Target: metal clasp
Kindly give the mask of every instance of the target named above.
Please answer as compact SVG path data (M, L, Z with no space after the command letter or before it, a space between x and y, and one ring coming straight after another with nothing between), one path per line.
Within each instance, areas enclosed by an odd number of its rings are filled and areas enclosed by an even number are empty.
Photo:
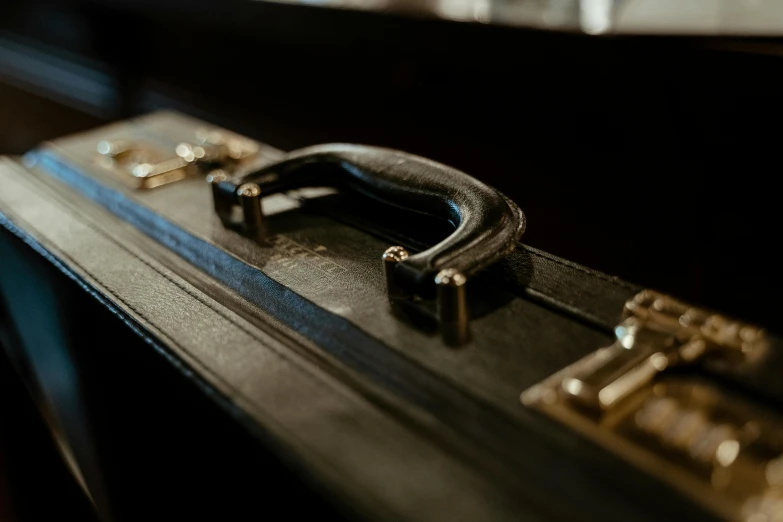
M171 157L150 143L119 140L112 141L104 140L98 143L97 148L99 165L117 174L121 180L139 189L150 189L181 180L188 176L190 163L179 157Z
M697 367L709 358L719 358L731 365L738 365L760 356L769 346L762 329L687 304L656 292L642 291L625 304L625 319L615 328L616 340L612 345L596 351L527 390L521 396L522 403L561 422L612 452L677 487L720 515L731 520L774 520L783 515L783 422L783 418L733 391L725 389L704 372L676 372L675 368Z
M584 368L563 380L562 393L570 399L595 410L605 410L614 406L642 387L650 383L659 373L672 366L695 363L705 356L727 357L737 360L750 355L763 339L763 333L757 328L685 304L673 298L650 291L643 291L627 302L625 306L626 319L615 328L616 340L614 344L596 353Z
M201 129L196 131L196 139L192 142L182 142L175 147L172 154L149 142L124 140L103 140L98 143L99 164L121 175L124 180L132 183L137 189L150 189L181 180L190 176L205 175L213 169L221 169L234 170L244 163L256 159L260 149L257 143L232 133L220 130Z

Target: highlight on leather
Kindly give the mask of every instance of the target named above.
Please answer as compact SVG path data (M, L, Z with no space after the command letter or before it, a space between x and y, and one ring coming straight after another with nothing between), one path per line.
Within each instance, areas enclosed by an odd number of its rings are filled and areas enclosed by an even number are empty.
M513 251L526 226L524 214L520 208L495 189L458 170L424 158L391 149L349 144L324 144L310 147L291 152L282 160L230 183L233 188L249 181L258 184L263 195L312 186L327 186L352 190L394 206L446 219L454 225L455 231L443 241L398 263L394 273L400 285L422 296L432 295L434 291L434 276L442 269L453 268L468 276L483 269Z

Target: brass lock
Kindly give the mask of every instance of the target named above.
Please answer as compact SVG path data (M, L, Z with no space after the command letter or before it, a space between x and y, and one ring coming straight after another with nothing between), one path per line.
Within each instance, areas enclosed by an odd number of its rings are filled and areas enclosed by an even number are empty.
M184 142L177 145L172 153L163 150L158 146L145 141L105 140L98 142L97 149L100 165L116 173L139 189L150 189L181 180L190 176L205 175L214 169L235 170L245 163L256 159L259 153L259 145L251 140L226 131L211 129L201 129L196 131L196 138L193 143Z
M725 519L741 521L783 520L783 417L736 392L725 388L702 372L675 371L679 369L697 368L709 359L735 366L759 361L769 347L765 333L758 328L683 303L670 297L650 291L642 291L625 304L626 319L615 328L616 339L614 343L589 355L527 390L521 396L522 403L553 418L640 468L673 485Z

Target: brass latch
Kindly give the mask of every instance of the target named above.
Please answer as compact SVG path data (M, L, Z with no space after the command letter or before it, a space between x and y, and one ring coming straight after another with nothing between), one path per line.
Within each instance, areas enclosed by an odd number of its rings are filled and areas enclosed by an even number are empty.
M562 387L565 396L591 409L606 410L617 404L640 388L650 383L659 373L672 366L695 363L704 356L728 357L735 360L751 355L763 338L762 332L754 327L736 322L717 314L712 314L651 291L643 291L625 304L626 320L615 328L616 342L609 347L597 352L581 370L563 380Z
M768 348L766 336L759 328L685 304L670 297L644 290L625 304L625 319L615 328L616 340L611 346L596 351L524 392L521 397L522 403L556 419L614 453L677 487L728 520L763 521L783 520L783 418L735 392L726 389L704 372L674 371L697 368L710 358L720 358L725 364L738 365L758 360Z
M99 142L97 146L100 165L116 173L139 189L150 189L197 175L205 175L215 169L233 170L245 163L256 159L260 149L256 142L226 131L201 129L196 131L196 138L193 143L186 142L180 143L171 151L167 151L159 146L145 141L105 140Z

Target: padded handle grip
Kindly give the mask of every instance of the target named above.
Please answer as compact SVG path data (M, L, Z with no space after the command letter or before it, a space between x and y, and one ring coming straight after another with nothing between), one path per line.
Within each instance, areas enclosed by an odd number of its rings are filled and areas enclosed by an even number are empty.
M447 219L455 226L454 232L442 242L399 263L394 270L394 276L400 286L420 295L433 295L435 275L443 269L453 268L468 276L486 267L512 251L525 228L525 217L520 208L496 190L457 170L424 158L389 149L349 144L325 144L293 151L280 161L242 178L220 183L220 192L235 194L237 187L245 183L255 183L260 187L262 196L289 190L313 186L325 186L350 189L398 207Z

